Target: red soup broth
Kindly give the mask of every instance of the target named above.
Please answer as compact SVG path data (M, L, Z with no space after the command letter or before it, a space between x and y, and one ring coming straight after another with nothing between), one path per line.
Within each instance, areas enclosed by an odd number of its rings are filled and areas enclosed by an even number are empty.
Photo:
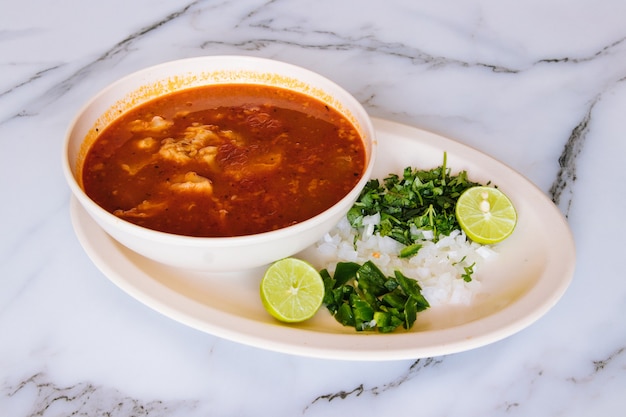
M362 177L366 163L365 148L362 139L352 124L339 112L320 101L300 93L276 87L242 84L197 87L169 94L140 105L124 114L103 130L88 151L83 165L83 183L85 191L97 204L120 218L147 228L180 235L204 237L240 236L276 230L308 219L326 210L345 196Z

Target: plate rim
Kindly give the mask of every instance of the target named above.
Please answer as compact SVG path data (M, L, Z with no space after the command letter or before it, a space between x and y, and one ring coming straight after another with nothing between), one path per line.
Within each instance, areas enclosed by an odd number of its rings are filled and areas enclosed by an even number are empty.
M376 133L397 134L401 132L424 136L442 145L444 149L454 148L456 153L462 151L496 164L509 171L536 193L556 220L564 238L560 250L572 262L560 262L560 276L550 284L552 289L548 294L541 294L542 285L534 285L521 297L495 313L460 325L420 332L395 333L391 335L371 333L322 333L307 329L278 323L272 324L256 322L244 317L235 317L216 308L186 297L154 279L142 285L137 279L122 276L119 265L112 265L97 245L109 245L109 250L118 250L122 257L125 249L111 238L91 219L72 195L70 203L70 215L75 232L81 245L96 267L111 281L123 291L138 301L169 318L200 331L231 341L264 349L288 354L327 359L371 361L413 359L451 354L478 348L504 339L528 327L548 312L562 297L572 281L575 267L575 249L573 236L566 219L545 193L520 173L503 163L474 148L435 133L408 125L372 117ZM89 227L99 231L106 238L96 243L88 232ZM513 318L505 324L497 324L503 315ZM267 338L267 330L280 335L285 337ZM219 324L225 322L239 324L235 329ZM338 343L324 344L318 343L329 338ZM419 338L422 343L409 343ZM126 257L129 266L133 262ZM254 330L242 333L242 329ZM365 337L369 342L362 343Z

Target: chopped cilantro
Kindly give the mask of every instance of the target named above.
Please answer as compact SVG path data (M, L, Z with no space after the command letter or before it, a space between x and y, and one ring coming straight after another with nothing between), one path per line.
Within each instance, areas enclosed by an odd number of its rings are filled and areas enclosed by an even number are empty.
M362 227L363 217L380 213L381 217L380 223L374 230L382 236L389 236L409 247L401 256L407 257L416 254L420 247L411 246L422 237L411 232L411 225L416 230L429 230L433 232L433 240L438 240L441 235L449 235L452 231L460 228L455 215L455 204L462 192L471 187L480 185L469 180L466 171L462 171L452 176L446 165L447 156L444 152L444 160L441 166L428 170L421 170L409 167L405 168L401 177L396 174L391 174L381 182L377 179L373 179L368 182L348 214L348 219L351 225L356 228Z

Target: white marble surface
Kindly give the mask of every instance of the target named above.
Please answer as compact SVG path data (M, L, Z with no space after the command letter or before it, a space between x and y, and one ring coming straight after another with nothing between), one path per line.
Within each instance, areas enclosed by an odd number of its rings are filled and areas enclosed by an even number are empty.
M200 416L293 415L558 416L624 416L626 382L626 283L624 271L624 168L626 117L626 3L618 0L573 0L569 2L445 1L431 4L409 1L199 1L25 1L0 3L0 217L0 416ZM482 150L520 171L550 196L567 217L576 240L578 261L573 283L555 308L529 328L500 342L466 352L440 357L384 362L347 362L291 356L233 343L186 327L144 306L117 288L95 268L76 239L69 217L69 191L61 173L61 150L65 129L81 105L100 89L121 76L150 65L178 58L218 54L243 54L273 58L308 67L336 81L356 96L372 115L432 130Z

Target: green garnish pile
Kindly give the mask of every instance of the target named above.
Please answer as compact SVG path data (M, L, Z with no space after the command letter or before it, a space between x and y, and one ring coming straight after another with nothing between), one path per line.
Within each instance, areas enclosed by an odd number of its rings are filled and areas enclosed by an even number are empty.
M380 183L378 179L370 180L347 215L348 220L353 228L358 230L364 227L363 218L380 213L381 220L373 231L382 236L388 236L405 245L399 254L400 257L412 257L421 249L424 235L415 231L432 231L432 241L438 241L440 236L448 236L452 231L461 229L455 214L456 201L464 191L479 184L469 180L465 170L453 176L447 166L447 156L444 152L443 165L429 170L421 170L409 167L404 169L402 177L392 173ZM408 330L414 325L417 313L430 307L428 302L422 295L418 282L396 270L393 277L385 276L373 262L369 261L361 265L350 262L338 263L333 277L325 268L320 272L325 284L324 303L332 315L343 325L354 327L357 331L376 330L382 333L391 332L401 326ZM470 282L474 265L464 268L462 279Z
M480 184L469 181L466 170L452 176L446 165L447 157L445 153L443 165L429 170L420 170L409 167L405 168L401 179L397 174L390 174L381 184L378 179L373 179L368 182L357 201L348 213L348 219L353 228L363 227L362 221L364 216L380 213L381 221L374 231L383 236L388 236L407 246L400 252L400 257L414 256L422 246L417 241L423 236L411 234L412 224L419 230L432 230L433 240L437 241L440 235L448 235L454 230L460 229L455 214L455 202L464 190Z
M421 289L416 280L406 277L399 271L395 271L395 277L386 277L374 263L369 261L361 265L351 262L338 263L333 277L326 269L320 271L325 285L325 294L323 302L336 320L346 326L354 327L357 331L376 330L382 333L389 333L401 326L407 329L412 327L416 319L417 313L428 308L429 304L421 293Z

